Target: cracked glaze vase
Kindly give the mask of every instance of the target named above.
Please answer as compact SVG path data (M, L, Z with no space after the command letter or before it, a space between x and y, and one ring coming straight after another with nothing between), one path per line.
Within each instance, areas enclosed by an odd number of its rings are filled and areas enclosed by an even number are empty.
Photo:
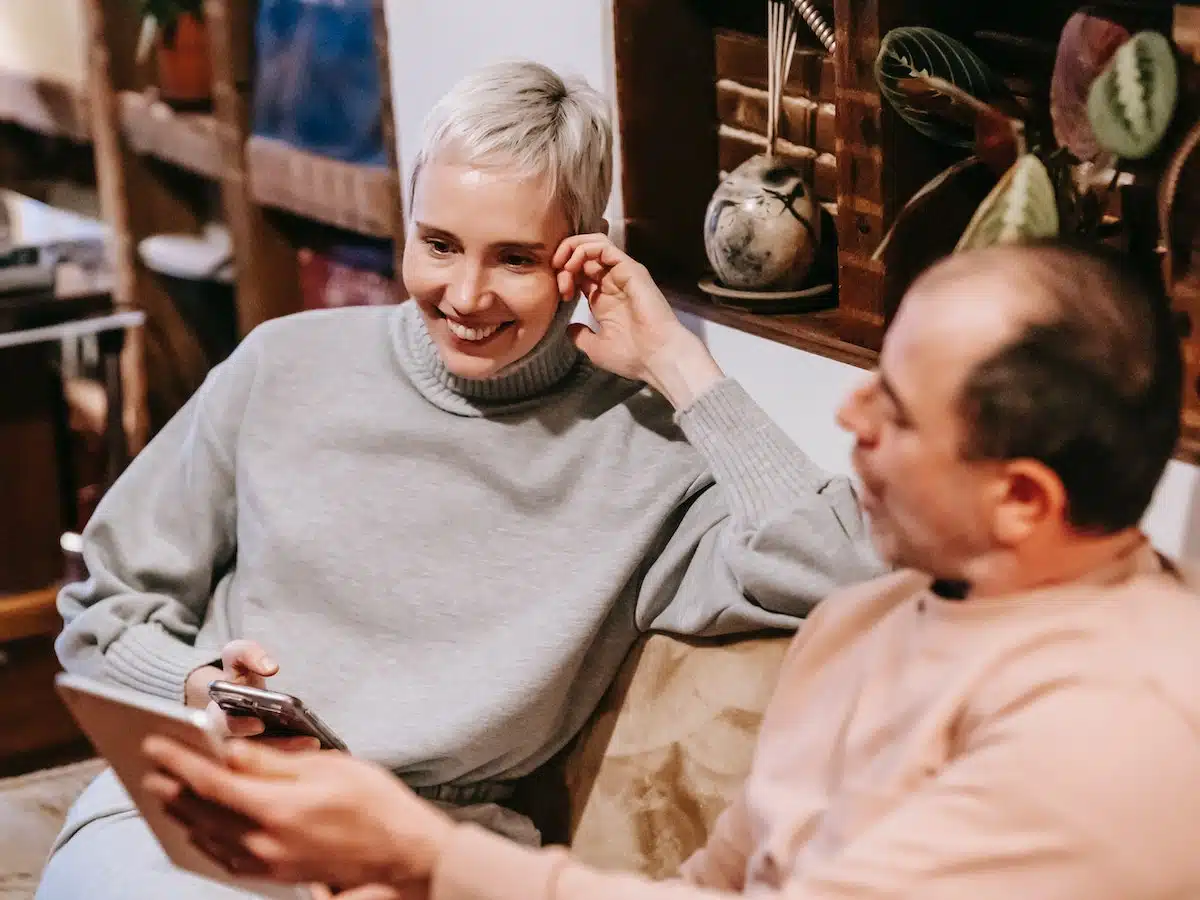
M816 255L820 240L820 211L811 189L800 172L785 160L760 154L741 164L718 187L707 208L704 227L704 238L707 257L718 280L726 287L739 290L786 291L803 287Z

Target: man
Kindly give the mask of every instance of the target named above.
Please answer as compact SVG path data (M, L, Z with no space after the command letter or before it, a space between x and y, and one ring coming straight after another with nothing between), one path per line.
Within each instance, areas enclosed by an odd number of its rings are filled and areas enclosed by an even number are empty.
M1119 258L1054 243L956 255L932 269L911 289L887 337L877 373L847 400L838 418L856 439L854 457L879 550L903 571L840 593L821 605L795 639L763 726L752 772L703 847L684 867L681 880L664 883L592 871L560 850L530 850L442 816L377 770L338 754L290 755L233 744L227 770L156 740L146 750L167 772L149 782L215 857L236 869L286 880L312 880L444 900L538 900L542 898L694 900L731 893L813 900L894 898L1000 900L1152 900L1200 896L1200 603L1137 527L1177 439L1182 380L1180 354L1164 295L1135 276Z

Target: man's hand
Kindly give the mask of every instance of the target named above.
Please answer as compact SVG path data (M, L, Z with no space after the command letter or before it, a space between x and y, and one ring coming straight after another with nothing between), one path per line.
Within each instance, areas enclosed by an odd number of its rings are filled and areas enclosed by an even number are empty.
M560 292L565 300L582 291L600 328L595 332L583 325L572 326L572 334L577 346L598 366L626 378L645 382L665 396L678 409L682 409L724 376L701 341L683 326L645 267L617 248L605 234L569 236L559 247L553 259Z
M260 719L249 716L230 716L209 698L208 684L216 679L258 688L267 688L266 679L278 672L278 666L258 643L250 640L233 640L222 649L221 667L209 666L202 667L190 673L185 685L185 704L197 708L204 708L227 736L250 737L262 734L266 727ZM319 741L314 738L297 736L264 738L282 749L308 750L319 748Z
M147 776L144 785L189 830L193 843L230 872L284 882L332 884L348 889L374 885L393 885L403 898L420 896L454 828L449 816L419 798L383 768L337 752L283 753L257 742L231 741L226 746L225 766L163 737L149 737L143 751L159 771Z

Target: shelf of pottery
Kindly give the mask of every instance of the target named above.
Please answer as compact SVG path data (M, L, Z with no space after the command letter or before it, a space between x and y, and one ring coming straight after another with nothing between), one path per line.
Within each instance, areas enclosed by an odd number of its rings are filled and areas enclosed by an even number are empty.
M135 448L179 407L238 337L265 320L309 307L334 304L394 302L398 297L395 267L402 252L403 226L391 104L387 27L382 0L205 0L201 17L183 11L190 4L175 4L167 22L149 18L131 0L89 0L92 133L106 220L113 227L117 297L146 311L149 321L142 356L144 412L133 440Z
M925 264L957 249L1051 234L1081 233L1134 250L1157 250L1174 263L1172 284L1181 313L1195 300L1195 204L1200 202L1195 126L1200 100L1196 61L1198 6L1158 0L1113 0L1101 13L1072 0L1027 4L931 4L908 0L867 5L850 0L766 0L737 7L668 0L652 5L616 0L615 25L628 246L669 285L676 306L698 315L850 364L871 366L902 293ZM1192 335L1200 378L1200 327ZM1120 104L1137 104L1133 117Z

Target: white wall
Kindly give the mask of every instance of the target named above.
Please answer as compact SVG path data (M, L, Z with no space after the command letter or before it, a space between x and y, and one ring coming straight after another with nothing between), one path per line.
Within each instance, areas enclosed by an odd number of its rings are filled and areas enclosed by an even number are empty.
M390 0L394 99L401 158L407 174L415 139L423 114L456 79L486 62L515 57L535 59L563 71L579 72L615 100L615 86L611 0L488 0ZM725 372L739 379L756 399L819 464L833 471L849 472L849 439L835 427L833 416L839 400L864 373L858 369L735 330L690 318L687 324L703 336ZM1189 464L1171 463L1146 520L1147 531L1161 550L1170 554L1200 557L1200 470ZM610 220L620 227L620 197L610 205Z
M84 84L86 68L86 36L82 0L0 0L0 67L75 85Z
M401 164L407 182L422 121L429 108L461 77L482 65L512 59L534 59L564 74L578 74L611 97L615 97L615 84L611 0L388 0L388 17L392 50L393 98ZM618 237L623 234L619 191L615 191L607 215ZM618 167L614 173L614 182L620 185L619 153Z

